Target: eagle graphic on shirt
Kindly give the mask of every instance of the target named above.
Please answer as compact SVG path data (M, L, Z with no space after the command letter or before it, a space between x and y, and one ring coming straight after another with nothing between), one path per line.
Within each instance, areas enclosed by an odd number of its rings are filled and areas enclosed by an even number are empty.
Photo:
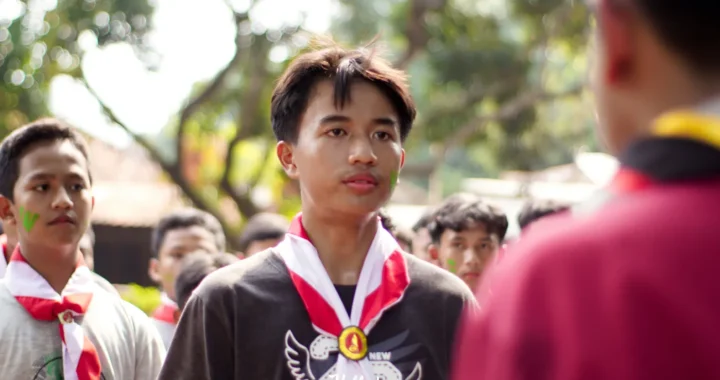
M315 338L308 348L300 344L289 329L285 337L285 354L288 368L296 380L343 380L337 373L336 363L339 350L336 336L320 335ZM368 359L372 367L377 379L392 380L422 380L422 368L421 363L403 360L418 349L419 344L414 344L402 346L410 332L405 332L379 343L369 346ZM406 377L401 369L405 369L410 373Z

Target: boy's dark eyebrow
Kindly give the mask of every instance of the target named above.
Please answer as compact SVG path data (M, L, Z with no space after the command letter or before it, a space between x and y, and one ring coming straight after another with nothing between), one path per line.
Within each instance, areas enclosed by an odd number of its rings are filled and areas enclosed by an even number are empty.
M323 117L320 121L320 125L325 124L339 122L349 122L350 118L346 116L334 114L333 114Z
M85 176L84 178L81 174L75 172L71 172L67 174L67 178L68 177L75 179L78 179L85 180Z
M28 181L35 181L46 180L51 179L55 177L53 174L45 173L39 172L41 173L36 173L32 175L28 178Z
M349 117L341 115L333 114L323 117L320 121L320 125L324 124L338 122L348 122L352 120ZM373 120L373 124L392 127L398 125L397 121L392 118L388 117L381 117Z
M382 118L377 118L373 120L375 124L392 127L396 126L398 124L394 119L387 117L380 117Z
M56 174L45 173L39 172L41 173L36 173L32 175L28 178L28 181L35 181L48 180L56 178ZM77 179L84 180L86 179L80 174L75 172L71 172L67 174L67 176L73 179Z

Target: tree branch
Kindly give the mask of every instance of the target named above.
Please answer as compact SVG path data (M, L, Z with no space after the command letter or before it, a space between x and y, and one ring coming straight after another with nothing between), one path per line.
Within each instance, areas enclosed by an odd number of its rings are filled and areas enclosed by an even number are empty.
M224 169L220 181L220 187L237 205L241 213L247 218L255 214L259 211L249 195L256 182L240 188L233 186L230 180L230 175L235 168L235 148L242 141L250 137L254 131L253 124L258 120L263 89L268 81L270 73L267 69L267 60L271 45L266 38L257 38L250 47L250 57L248 70L245 75L248 81L241 98L239 116L235 136L229 141L226 152Z
M533 89L521 93L514 98L506 102L494 113L476 118L462 127L449 138L445 144L446 150L457 145L466 140L483 128L488 122L499 122L511 119L527 109L538 103L574 95L581 93L584 87L584 82L559 92L550 92L540 89Z
M242 52L241 43L242 37L238 32L235 39L236 52L228 63L214 78L205 88L204 90L193 99L182 109L179 120L176 138L176 160L177 164L180 168L184 168L184 159L183 155L184 151L186 130L188 121L192 116L202 105L213 97L220 90L221 90L228 75L240 61L242 57L241 50ZM235 24L239 27L240 23L249 20L249 11L242 13L235 13Z
M410 0L410 7L407 20L407 25L405 29L405 34L407 41L407 46L400 58L395 64L395 68L405 70L412 60L420 51L424 50L429 40L429 35L427 31L424 19L426 14L430 11L437 11L443 9L447 4L448 0Z
M110 120L113 123L122 129L137 143L144 148L150 156L180 189L183 193L195 206L208 212L217 218L220 222L226 234L230 231L229 227L219 215L216 210L194 191L191 185L184 177L181 168L175 164L167 162L161 155L157 149L145 138L129 129L124 123L120 121L113 111L105 104L83 76L82 75L81 79L87 89L99 103L104 113Z

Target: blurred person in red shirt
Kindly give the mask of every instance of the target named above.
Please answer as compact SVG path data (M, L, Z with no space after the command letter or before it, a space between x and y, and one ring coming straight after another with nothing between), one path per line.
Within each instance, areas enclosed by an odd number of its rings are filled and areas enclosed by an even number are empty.
M527 232L485 283L492 283L478 316L469 316L461 333L454 380L571 379L653 380L658 379L720 379L720 280L720 77L720 2L690 0L682 2L666 0L596 0L592 4L598 22L595 39L596 51L593 81L602 135L611 151L620 158L621 170L603 195L567 214L549 217L537 223Z

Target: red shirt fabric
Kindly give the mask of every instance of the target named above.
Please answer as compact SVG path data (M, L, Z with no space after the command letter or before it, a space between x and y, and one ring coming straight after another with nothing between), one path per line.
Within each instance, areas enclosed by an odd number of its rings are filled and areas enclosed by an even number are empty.
M468 316L460 335L453 380L508 380L512 379L595 380L720 379L720 176L714 174L703 178L665 181L618 195L600 206L572 214L550 217L534 226L518 244L511 246L502 263L492 273L480 290L482 294L480 314ZM691 177L697 178L698 170L717 170L720 160L708 163L708 157L720 158L720 149L713 153L703 147L702 165L691 165ZM659 176L681 177L682 166L661 165L673 169ZM666 158L676 160L681 156L663 154Z
M612 205L588 217L576 217L568 224L568 216L550 219L530 232L505 260L511 260L496 269L493 288L479 316L470 320L461 336L456 380L552 379L556 380L583 379L647 380L668 379L720 379L720 226L720 181L704 181L655 187L624 196Z

